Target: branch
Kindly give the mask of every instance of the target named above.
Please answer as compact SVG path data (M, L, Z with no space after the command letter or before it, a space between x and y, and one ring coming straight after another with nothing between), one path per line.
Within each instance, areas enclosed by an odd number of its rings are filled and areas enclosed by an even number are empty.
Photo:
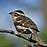
M0 30L0 32L5 33L9 33L16 36L24 39L29 41L30 42L37 43L38 46L43 47L47 47L47 44L44 44L39 41L33 40L31 40L27 39L20 35L15 33L15 31L9 30Z
M37 43L36 42L38 41L33 40L29 40L20 35L15 33L15 31L9 30L0 30L0 32L5 33L9 33L21 38L22 38L31 42Z

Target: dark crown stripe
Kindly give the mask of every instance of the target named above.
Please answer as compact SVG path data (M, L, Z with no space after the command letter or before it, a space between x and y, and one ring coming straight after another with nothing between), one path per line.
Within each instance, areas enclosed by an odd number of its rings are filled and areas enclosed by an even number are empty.
M24 12L20 10L16 10L16 12L18 12L24 14Z

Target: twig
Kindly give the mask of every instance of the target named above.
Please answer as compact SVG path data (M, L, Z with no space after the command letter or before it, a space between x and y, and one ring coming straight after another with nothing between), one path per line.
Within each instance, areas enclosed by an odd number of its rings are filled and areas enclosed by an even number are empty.
M42 44L41 42L34 40L29 40L18 34L15 34L15 31L9 30L0 30L0 32L5 33L9 33L17 36L18 37L22 38L29 41L30 42L37 43L38 46L43 47L47 47L47 44Z

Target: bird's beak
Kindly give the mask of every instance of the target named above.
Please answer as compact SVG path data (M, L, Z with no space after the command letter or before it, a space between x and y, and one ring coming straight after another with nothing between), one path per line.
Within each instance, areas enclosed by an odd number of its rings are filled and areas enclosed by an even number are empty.
M11 15L13 12L8 13Z

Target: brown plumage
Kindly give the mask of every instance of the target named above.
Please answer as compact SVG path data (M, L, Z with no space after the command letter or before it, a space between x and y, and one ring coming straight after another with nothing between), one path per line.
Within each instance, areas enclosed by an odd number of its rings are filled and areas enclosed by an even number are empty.
M17 32L19 32L23 34L32 34L33 32L34 31L30 31L28 28L35 30L35 32L39 32L39 31L35 23L29 18L25 16L24 12L20 10L18 10L8 13L12 15L12 20L13 18L14 25L16 28Z

